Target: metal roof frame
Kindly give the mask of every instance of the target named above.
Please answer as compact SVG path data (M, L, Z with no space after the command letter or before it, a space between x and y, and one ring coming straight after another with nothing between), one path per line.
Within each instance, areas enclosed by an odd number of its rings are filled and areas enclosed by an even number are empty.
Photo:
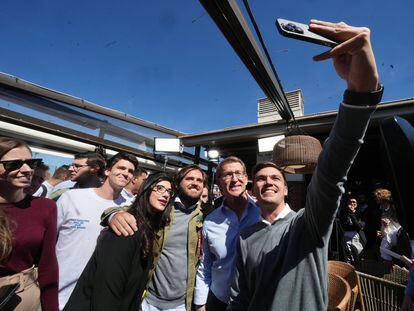
M179 136L186 146L206 146L215 147L226 144L242 143L248 141L286 133L286 122L282 120L270 122L259 123L204 132ZM382 118L396 115L410 115L414 116L414 98L410 98L400 100L385 102L379 105L371 118L373 123ZM331 111L298 117L297 116L296 120L301 129L310 134L316 131L324 131L332 126L337 115L337 111Z
M291 120L295 118L289 105L279 79L268 63L261 50L245 19L243 14L238 5L236 0L199 0L233 48L269 99L274 103L281 117L285 120Z
M129 115L91 103L81 99L36 85L4 73L0 73L0 92L7 95L5 100L20 104L19 99L23 99L28 102L24 106L33 109L29 102L31 100L43 103L52 103L52 101L60 102L94 112L120 120L164 133L177 137L183 135L184 133L166 128L151 122L145 121ZM28 128L78 141L84 143L120 151L130 152L142 158L157 161L162 161L159 155L128 146L124 144L81 132L73 129L49 122L37 118L4 108L0 108L0 120L7 123L19 125ZM179 167L185 164L178 159L172 159L178 157L185 161L196 162L206 166L215 166L215 163L199 157L199 155L185 152L175 155L165 155L168 159L169 164ZM131 131L100 121L88 116L89 127L96 127L98 121L109 134L119 132L130 138L142 136ZM58 143L53 146L62 151L68 151L69 149L62 148ZM7 135L3 128L0 131L3 135ZM70 111L70 108L65 108L66 112ZM44 141L39 146L46 145ZM45 109L49 109L46 104Z
M86 100L79 98L54 90L32 83L15 76L0 72L0 85L7 85L17 89L38 95L70 105L111 117L141 126L166 133L171 135L178 136L185 133L168 128L152 122L147 121L125 113L98 105Z

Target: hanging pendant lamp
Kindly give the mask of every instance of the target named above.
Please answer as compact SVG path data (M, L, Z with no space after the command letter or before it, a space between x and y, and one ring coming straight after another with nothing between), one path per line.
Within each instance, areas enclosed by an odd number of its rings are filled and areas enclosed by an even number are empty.
M316 166L319 155L322 149L321 145L318 139L308 135L301 134L297 135L289 134L283 139L276 143L273 150L273 162L287 173L298 174L312 174Z

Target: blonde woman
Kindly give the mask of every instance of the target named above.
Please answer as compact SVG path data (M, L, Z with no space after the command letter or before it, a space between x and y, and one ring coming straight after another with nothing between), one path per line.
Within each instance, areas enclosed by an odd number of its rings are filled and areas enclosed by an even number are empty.
M393 258L383 251L383 249L393 250L395 252L410 257L411 253L410 239L407 233L400 224L396 215L396 211L391 192L387 189L381 188L374 190L374 198L382 213L381 218L381 230L378 234L381 239L380 250L381 258L386 261L395 263L402 266L402 262Z

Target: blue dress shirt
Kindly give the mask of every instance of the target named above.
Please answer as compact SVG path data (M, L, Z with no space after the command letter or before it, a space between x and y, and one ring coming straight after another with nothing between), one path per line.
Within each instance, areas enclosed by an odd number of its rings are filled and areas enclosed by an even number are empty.
M220 301L227 303L230 295L230 289L234 274L237 241L242 230L260 221L261 217L260 210L253 200L249 198L240 220L234 211L226 206L226 201L224 200L221 206L208 215L204 222L202 231L203 239L202 243L203 251L203 256L197 274L194 301L194 305L202 305L206 304L209 288Z

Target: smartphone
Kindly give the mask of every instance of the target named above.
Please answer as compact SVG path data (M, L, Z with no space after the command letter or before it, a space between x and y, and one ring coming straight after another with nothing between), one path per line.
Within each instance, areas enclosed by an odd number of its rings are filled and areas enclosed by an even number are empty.
M278 30L280 34L287 37L309 42L321 45L330 47L332 48L338 45L338 43L310 31L308 25L284 19L278 18L275 23Z

